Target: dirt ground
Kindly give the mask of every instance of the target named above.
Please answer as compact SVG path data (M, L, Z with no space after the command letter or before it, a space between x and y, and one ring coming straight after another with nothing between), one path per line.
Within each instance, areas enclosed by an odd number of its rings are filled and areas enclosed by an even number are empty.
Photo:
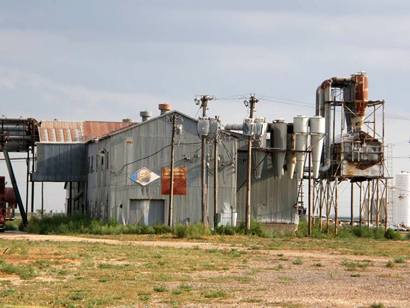
M231 265L230 269L197 271L189 274L189 279L192 285L198 289L203 287L203 280L219 289L226 289L227 295L225 299L202 304L185 302L184 306L242 306L246 307L265 306L358 307L371 307L380 304L386 307L410 307L410 268L408 264L409 255L404 255L405 262L395 262L392 256L374 256L345 254L331 249L321 250L271 249L255 246L244 246L239 244L210 242L155 240L122 240L50 235L36 235L20 233L6 233L0 235L0 240L67 242L94 243L109 245L123 245L135 247L168 248L177 248L185 251L200 250L208 251L233 249L245 252L246 262ZM154 299L147 306L165 306L162 302Z

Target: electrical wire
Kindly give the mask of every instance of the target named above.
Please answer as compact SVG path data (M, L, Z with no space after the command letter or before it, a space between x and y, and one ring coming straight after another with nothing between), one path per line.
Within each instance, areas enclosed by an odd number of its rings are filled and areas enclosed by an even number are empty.
M113 173L117 175L123 172L124 168L128 167L128 166L139 162L150 158L160 153L166 149L171 146L171 144L167 144L156 151L148 155L133 161L127 163L123 165L119 171L115 172L114 170ZM183 143L179 143L178 145L196 145L201 143L199 142L187 142Z

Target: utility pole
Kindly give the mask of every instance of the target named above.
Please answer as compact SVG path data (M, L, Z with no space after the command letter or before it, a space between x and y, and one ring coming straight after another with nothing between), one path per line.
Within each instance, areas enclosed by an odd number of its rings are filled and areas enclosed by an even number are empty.
M44 182L41 182L41 218L43 218L44 212Z
M207 174L206 170L207 166L207 160L206 153L207 155L206 146L206 136L202 136L201 139L201 202L202 218L202 222L207 228L209 224L208 209L208 195ZM202 117L206 118L206 113L209 101L213 99L213 97L207 95L203 95L195 99L200 106L202 110Z
M27 214L29 211L29 204L28 206L29 200L29 187L30 175L29 177L30 171L30 151L28 148L27 152L26 165L26 191L25 208Z
M310 148L308 155L308 167L309 171L308 180L308 236L311 236L312 232L312 206L311 201L312 203L311 192L311 184L312 178L311 173L312 175L311 164L311 150Z
M175 153L174 145L175 141L176 121L176 115L174 112L171 119L172 123L171 146L170 170L170 180L169 187L170 185L169 202L169 207L168 224L171 228L173 225L173 211L174 179L174 151Z
M350 209L351 215L350 219L351 218L350 224L353 228L354 222L354 184L351 180L351 197L350 204L351 208Z
M35 148L33 143L32 148L32 162L31 183L31 212L33 215L34 211L34 202L35 184L33 179L35 167Z
M214 143L214 197L214 229L218 228L217 227L217 218L218 200L218 184L219 186L218 179L218 175L219 177L218 170L218 140L218 131L217 131L215 136ZM218 117L215 118L219 121Z
M252 167L252 148L253 136L251 135L248 140L248 149L247 172L247 194L245 214L245 219L246 229L250 231L251 225L251 189ZM250 95L249 101L245 101L245 105L248 105L250 110L249 117L251 119L253 119L254 115L255 106L258 101L254 95Z

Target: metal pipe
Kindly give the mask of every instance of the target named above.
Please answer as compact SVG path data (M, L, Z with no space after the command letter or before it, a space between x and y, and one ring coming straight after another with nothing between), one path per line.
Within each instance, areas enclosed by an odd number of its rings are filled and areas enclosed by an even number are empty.
M8 124L4 125L0 125L0 131L26 131L28 130L28 126L26 125L13 125Z
M22 135L5 135L3 136L6 141L31 141L33 139L32 136Z
M223 126L225 130L229 130L242 131L243 129L243 124L227 124Z

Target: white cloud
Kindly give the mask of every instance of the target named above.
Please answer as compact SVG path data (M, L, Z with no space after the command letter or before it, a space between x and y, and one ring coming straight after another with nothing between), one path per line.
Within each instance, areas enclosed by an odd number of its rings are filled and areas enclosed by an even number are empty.
M117 92L99 89L92 89L77 85L62 84L33 73L12 70L0 67L0 94L2 90L25 91L35 94L31 98L31 107L37 110L40 115L46 115L54 117L68 117L72 119L100 119L102 118L119 120L127 115L130 111L137 113L138 109L142 110L148 106L153 106L163 101L162 97L141 93L133 93ZM13 104L9 104L7 111L13 111ZM23 102L16 102L16 104L27 104L27 101Z

